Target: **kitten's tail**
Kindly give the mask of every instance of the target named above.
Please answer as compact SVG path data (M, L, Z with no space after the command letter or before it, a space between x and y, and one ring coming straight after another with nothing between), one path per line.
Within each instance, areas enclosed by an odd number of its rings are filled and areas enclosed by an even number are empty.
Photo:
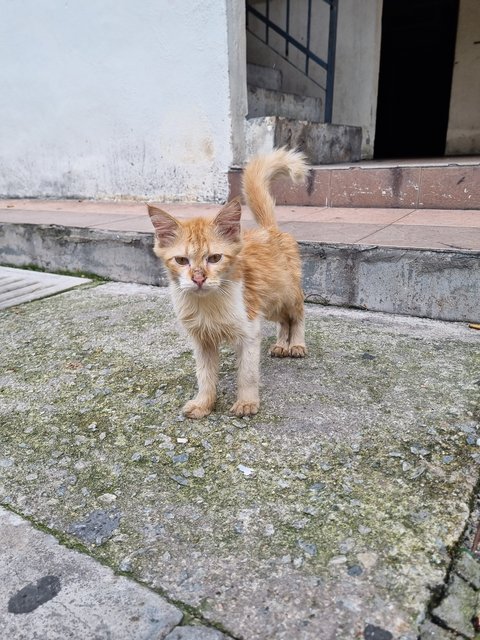
M262 227L276 228L277 224L274 213L275 201L270 191L271 182L276 178L282 176L289 177L295 183L304 182L308 169L305 157L301 152L279 148L268 154L255 157L248 163L243 172L243 191L246 202L253 214L257 223Z

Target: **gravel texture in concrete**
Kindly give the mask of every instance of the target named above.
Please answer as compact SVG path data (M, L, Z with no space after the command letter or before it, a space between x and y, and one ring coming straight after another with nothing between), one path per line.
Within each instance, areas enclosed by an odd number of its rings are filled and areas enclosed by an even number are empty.
M108 283L83 288L0 312L1 350L1 395L0 502L52 532L64 545L75 546L113 569L149 586L185 613L184 625L206 624L212 632L247 640L388 638L414 640L447 581L453 558L470 514L480 459L478 434L480 367L479 334L464 325L307 305L307 360L270 359L267 353L274 334L274 326L266 325L262 361L262 407L254 419L238 419L227 414L234 396L235 368L231 348L223 348L217 411L204 420L190 421L181 417L181 407L195 392L194 361L186 338L179 334L166 290L146 286ZM33 575L17 583L17 589L44 576Z

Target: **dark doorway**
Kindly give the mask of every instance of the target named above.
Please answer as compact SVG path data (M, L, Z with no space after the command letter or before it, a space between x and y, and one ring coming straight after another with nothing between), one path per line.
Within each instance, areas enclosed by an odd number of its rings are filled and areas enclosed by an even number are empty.
M376 158L422 157L443 156L445 148L455 47L459 0L383 0L381 55L374 154Z

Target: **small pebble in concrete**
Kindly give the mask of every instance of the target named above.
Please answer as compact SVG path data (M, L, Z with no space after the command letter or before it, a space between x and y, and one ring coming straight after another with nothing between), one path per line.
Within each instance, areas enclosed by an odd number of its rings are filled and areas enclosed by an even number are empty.
M132 569L132 563L130 558L125 558L120 562L119 567L120 571L129 573Z
M425 448L418 445L410 447L410 450L414 455L423 456L427 455L431 452L429 450Z
M307 555L311 557L317 555L317 547L314 543L310 543L300 539L297 542L298 547Z
M189 457L188 453L185 452L180 454L172 456L172 462L175 464L182 464L188 461Z
M176 475L170 477L174 480L174 481L180 485L184 486L188 486L188 481L185 477Z
M363 525L359 525L358 530L360 534L365 535L366 535L371 532L371 528L368 527Z
M100 495L98 498L99 501L105 504L111 504L116 501L117 497L115 494L111 493L107 493Z
M254 472L255 471L251 468L242 464L241 464L237 466L237 469L241 472L246 476L251 476Z
M309 519L307 518L303 518L292 522L292 527L298 530L302 529L309 523Z

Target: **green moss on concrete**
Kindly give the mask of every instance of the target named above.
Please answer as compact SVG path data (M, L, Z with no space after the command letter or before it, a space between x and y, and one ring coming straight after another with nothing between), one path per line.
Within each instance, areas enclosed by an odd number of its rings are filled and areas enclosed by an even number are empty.
M7 263L3 263L3 266L14 268L19 268L30 271L54 273L61 275L79 277L91 280L95 283L109 282L110 279L88 271L68 270L57 269L53 272L49 267L48 269L34 264L20 265L22 266Z
M121 514L119 529L105 542L88 551L117 570L128 567L127 573L193 607L205 608L204 615L216 621L222 620L216 592L219 582L215 566L229 567L240 584L239 565L256 578L269 573L322 579L338 585L355 579L368 600L372 584L387 602L393 602L414 625L431 585L441 581L468 514L468 499L477 477L476 445L466 443L470 428L474 434L478 395L473 374L478 368L478 354L462 339L420 337L329 315L308 321L309 358L303 362L263 359L263 407L257 418L242 420L227 415L234 396L234 360L230 349L223 353L219 400L215 414L195 423L180 416L181 407L195 392L194 362L185 339L177 335L169 305L161 292L146 288L126 296L106 287L63 295L0 314L6 341L6 365L2 373L2 459L7 461L0 469L0 499L60 533L98 509L114 509ZM349 576L351 567L360 567L360 574Z

